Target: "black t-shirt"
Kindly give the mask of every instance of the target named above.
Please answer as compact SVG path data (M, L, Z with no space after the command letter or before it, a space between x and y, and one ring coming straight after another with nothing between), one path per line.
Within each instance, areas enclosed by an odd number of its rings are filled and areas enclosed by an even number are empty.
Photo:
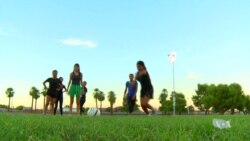
M62 84L58 85L58 87L59 89L62 85L62 87L58 92L59 95L62 95L63 93L63 89L66 89L65 85Z
M49 85L49 90L52 91L56 91L58 87L61 83L61 81L57 78L49 78L44 82L47 83L48 81Z
M136 80L137 79L140 83L141 85L142 91L150 90L154 89L153 88L150 77L148 73L145 74L140 76L137 76Z
M82 90L82 96L86 96L86 95L88 91L86 87L83 87Z

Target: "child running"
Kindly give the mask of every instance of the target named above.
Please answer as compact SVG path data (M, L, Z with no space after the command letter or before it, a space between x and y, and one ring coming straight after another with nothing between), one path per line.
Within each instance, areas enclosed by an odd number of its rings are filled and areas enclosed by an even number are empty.
M154 115L156 111L149 103L150 99L153 99L153 87L151 81L150 76L143 61L138 61L137 64L137 68L138 72L136 74L136 80L138 80L140 82L141 86L141 106L143 110L147 115ZM149 109L151 109L151 114L149 114L148 108Z
M138 83L134 80L134 76L135 75L131 74L129 76L130 81L128 81L127 80L124 94L124 98L126 98L128 103L128 111L129 115L131 115L134 109L134 108L136 101L136 96L138 85Z

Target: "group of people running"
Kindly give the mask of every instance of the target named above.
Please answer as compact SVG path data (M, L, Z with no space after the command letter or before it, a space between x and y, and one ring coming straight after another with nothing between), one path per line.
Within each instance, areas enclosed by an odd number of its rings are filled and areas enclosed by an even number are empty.
M47 112L50 105L50 111L55 115L57 111L58 105L59 102L60 114L63 115L63 92L67 92L70 97L70 113L72 114L74 99L76 97L77 113L83 114L84 110L83 106L86 101L87 87L86 88L87 82L83 80L83 74L81 73L79 64L74 64L74 68L72 73L70 73L70 77L67 88L63 84L63 77L57 77L58 73L56 69L52 73L52 77L47 79L43 84L45 89L47 90L46 102L45 107L45 115ZM141 85L141 90L140 97L141 107L145 113L145 114L149 115L154 114L156 110L149 104L150 99L153 99L153 92L154 92L150 77L150 76L143 61L137 61L137 71L136 75L132 74L129 75L129 82L127 80L124 94L124 98L126 98L128 103L128 113L132 115L136 101L136 97L138 86L137 80ZM49 87L46 86L46 83L49 83ZM150 108L151 114L149 111Z

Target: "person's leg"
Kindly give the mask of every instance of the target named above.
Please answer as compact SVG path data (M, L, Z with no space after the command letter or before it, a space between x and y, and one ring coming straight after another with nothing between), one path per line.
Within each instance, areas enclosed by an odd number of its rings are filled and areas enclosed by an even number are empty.
M82 114L83 108L82 109L83 103L83 96L81 96L80 99L80 116Z
M145 113L146 114L148 115L149 113L147 108L146 103L145 97L141 97L141 106L143 110Z
M72 96L70 96L70 112L72 115L72 110L74 101L74 97Z
M145 97L145 106L149 109L153 110L153 107L149 104L150 98L146 96Z
M86 96L83 97L82 105L83 113L84 111L84 105L86 101Z
M46 97L46 101L44 114L47 114L48 107L51 99L50 96L47 95Z
M63 115L63 97L61 96L59 100L60 104L59 107L60 105L60 114Z
M79 113L80 109L80 97L78 97L80 96L76 97L76 101L77 109L77 113Z
M134 110L134 109L136 101L135 99L132 99L131 104L131 114Z
M127 98L128 106L128 110L129 114L132 114L132 107L133 109L132 104L132 98L130 97Z
M56 98L52 98L51 101L51 113L53 114L56 100Z
M54 115L56 115L58 104L59 98L57 97L56 99L54 111Z
M83 106L85 102L85 96L81 96L80 101L80 114L82 114L84 112L83 107Z

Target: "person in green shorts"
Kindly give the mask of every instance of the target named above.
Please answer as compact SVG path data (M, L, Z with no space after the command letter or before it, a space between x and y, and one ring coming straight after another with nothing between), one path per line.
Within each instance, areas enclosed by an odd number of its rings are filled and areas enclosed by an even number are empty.
M72 115L72 109L74 101L74 97L76 97L77 110L78 114L80 110L80 97L82 89L81 87L82 85L83 76L81 72L80 73L80 68L79 64L75 64L74 66L74 70L73 71L70 75L70 77L67 89L68 91L68 93L70 97L70 112Z

